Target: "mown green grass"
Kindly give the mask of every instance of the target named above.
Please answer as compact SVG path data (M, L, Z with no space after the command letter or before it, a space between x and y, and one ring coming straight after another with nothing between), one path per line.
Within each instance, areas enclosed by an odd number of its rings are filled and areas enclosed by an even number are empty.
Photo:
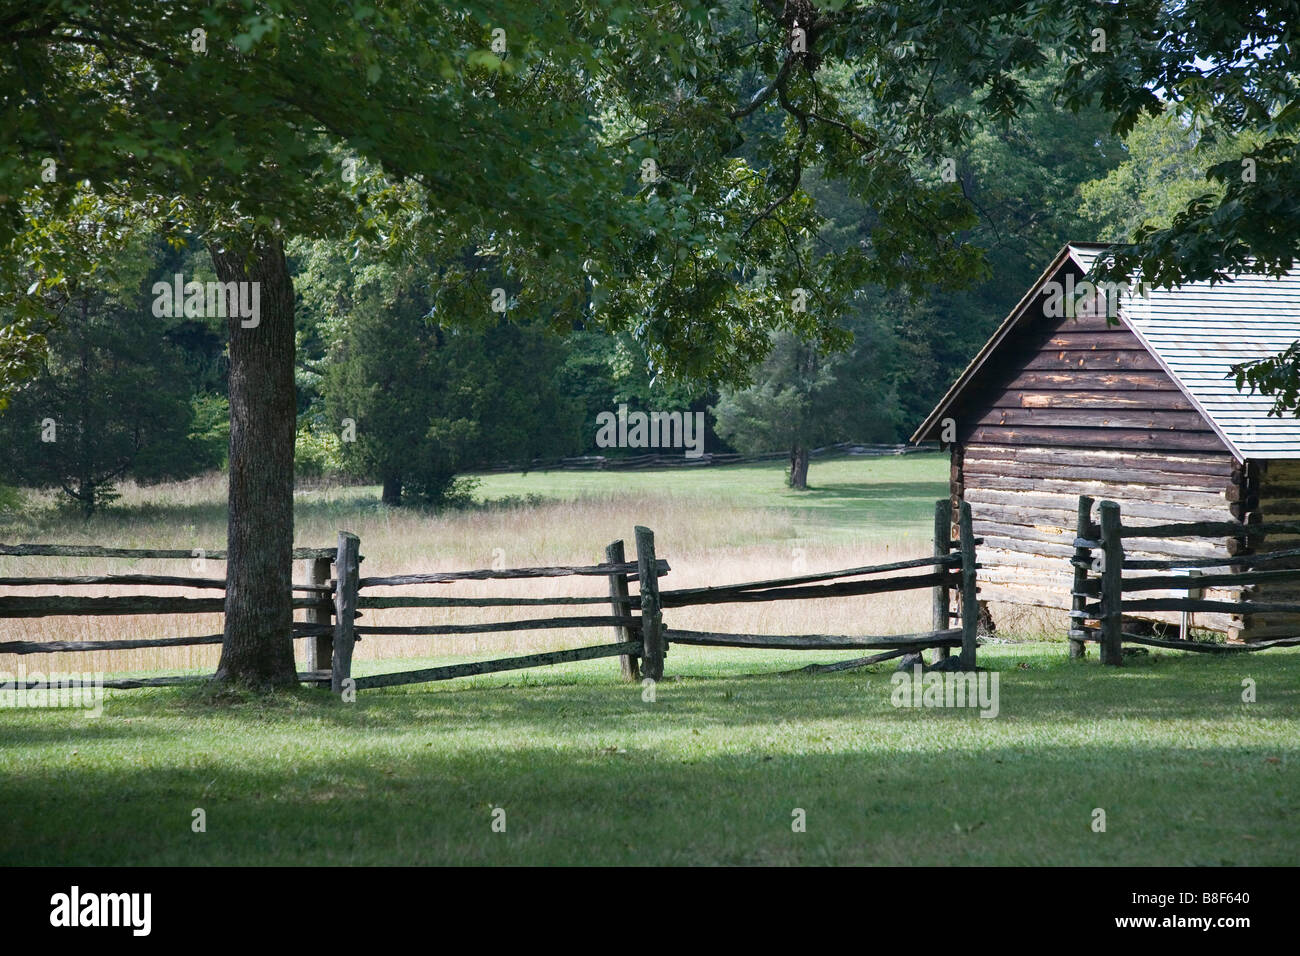
M274 699L215 702L185 690L110 692L102 718L89 719L73 711L0 711L0 864L838 864L1296 864L1300 852L1300 652L1221 658L1155 653L1115 670L1067 660L1060 644L983 647L982 660L1000 674L1000 715L984 720L972 711L895 709L890 703L890 664L835 675L782 677L772 673L812 657L674 648L655 703L643 702L640 687L617 682L609 660L445 684L363 692L354 705L308 690ZM1258 702L1243 704L1241 682L1257 680ZM207 811L207 833L191 832L193 809ZM807 833L791 831L793 809L807 811ZM1106 833L1090 828L1096 807L1107 811ZM492 832L493 807L504 808L506 831Z

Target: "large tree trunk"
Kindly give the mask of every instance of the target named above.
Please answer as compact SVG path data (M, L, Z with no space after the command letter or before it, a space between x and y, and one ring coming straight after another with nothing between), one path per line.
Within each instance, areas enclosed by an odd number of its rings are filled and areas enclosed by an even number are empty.
M228 307L230 418L227 581L224 640L216 679L260 685L294 685L296 678L292 638L293 463L296 422L294 295L282 241L274 237L255 241L240 239L210 254L221 282L258 282L259 323L252 327L252 319Z
M401 506L401 495L402 485L400 477L392 476L384 476L382 483L382 491L381 502L385 505L396 507Z
M790 463L789 483L790 487L796 490L807 490L807 477L809 465L809 448L801 446L797 446L791 450Z

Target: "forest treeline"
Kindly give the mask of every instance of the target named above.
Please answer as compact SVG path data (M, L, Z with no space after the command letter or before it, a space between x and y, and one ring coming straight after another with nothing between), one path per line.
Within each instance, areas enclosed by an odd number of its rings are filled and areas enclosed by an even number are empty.
M402 259L377 254L361 240L296 240L288 249L296 293L297 471L301 477L337 476L376 483L386 504L449 502L467 493L466 473L498 462L620 452L597 444L597 416L615 410L702 413L707 452L789 452L791 485L806 485L809 449L839 441L904 441L1060 246L1070 240L1125 240L1144 223L1165 224L1194 197L1214 191L1204 172L1237 144L1203 144L1172 116L1144 120L1121 142L1101 111L1062 112L1034 82L1035 106L1007 127L981 130L950 170L979 214L961 240L985 249L985 278L958 291L934 289L915 295L864 285L835 322L847 333L845 347L827 350L787 330L771 334L767 355L755 361L745 388L660 375L632 333L603 331L578 314L520 314L510 275L485 275L471 256L449 262L416 249ZM185 242L142 228L96 279L67 297L38 373L16 392L0 418L0 483L55 489L88 515L112 501L117 482L175 480L225 466L229 429L226 323L201 296L176 298L159 290L215 282L209 253L194 236ZM867 241L868 218L837 180L814 169L807 184L825 214L818 242L831 252Z

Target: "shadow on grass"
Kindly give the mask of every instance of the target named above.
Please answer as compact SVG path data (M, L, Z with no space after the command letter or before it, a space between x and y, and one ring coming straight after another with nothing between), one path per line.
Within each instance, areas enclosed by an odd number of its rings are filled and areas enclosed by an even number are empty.
M63 712L0 719L0 829L0 864L464 863L819 863L1170 864L1295 863L1300 842L1299 655L1227 660L1153 657L1117 671L1041 652L989 656L1001 680L1001 716L987 721L968 711L894 709L887 672L758 679L716 675L661 682L656 703L643 702L640 688L597 675L363 692L352 706L314 689L214 706L192 691L152 690L111 695L100 722ZM1259 702L1244 708L1239 697L1242 676L1258 680ZM1108 812L1107 834L1089 828L1096 807ZM807 812L807 833L790 830L795 808ZM506 833L491 830L493 807L506 811ZM207 832L191 831L193 809L207 813Z
M768 864L1116 864L1219 865L1296 862L1295 765L1277 766L1235 748L1152 746L1003 746L911 752L901 745L842 744L830 752L776 752L756 746L664 750L645 739L618 746L620 727L598 741L585 737L566 746L469 746L451 750L413 739L298 754L292 762L269 758L238 763L201 751L162 765L74 768L7 778L0 791L0 864L481 864ZM1107 810L1107 834L1093 833L1089 826L1095 807ZM790 822L799 809L807 815L807 833L793 833ZM190 829L196 807L206 813L206 832ZM491 830L496 809L505 813L506 832Z

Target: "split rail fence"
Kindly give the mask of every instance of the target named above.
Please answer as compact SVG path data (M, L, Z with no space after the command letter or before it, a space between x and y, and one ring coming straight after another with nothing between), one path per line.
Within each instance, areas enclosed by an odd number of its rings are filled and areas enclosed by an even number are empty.
M1122 665L1124 643L1204 653L1237 653L1300 645L1300 636L1233 644L1190 639L1190 629L1183 638L1156 637L1124 631L1124 615L1146 612L1223 613L1234 615L1300 614L1300 603L1252 600L1253 589L1261 584L1300 581L1300 548L1199 558L1133 558L1126 554L1124 540L1198 537L1238 539L1245 549L1262 535L1300 533L1300 522L1244 524L1239 522L1193 522L1138 526L1124 526L1119 503L1104 500L1098 505L1099 521L1093 521L1094 498L1081 495L1078 504L1069 642L1071 657L1084 657L1085 642L1098 642L1102 664ZM1205 588L1239 589L1240 601L1205 600L1199 593ZM1174 596L1150 597L1141 592L1174 592ZM1129 575L1125 572L1155 572Z
M77 588L87 586L128 587L135 591L142 587L179 587L220 592L219 596L201 597L138 594L98 596L54 595L0 595L0 619L29 619L60 616L126 616L224 613L226 579L184 575L142 574L100 574L96 575L22 576L0 577L0 587L19 589L37 587ZM307 621L293 623L293 637L312 637L307 672L297 675L304 683L328 681L330 657L318 657L321 641L330 642L334 629L328 622L336 598L329 571L336 549L294 549L294 559L306 561L311 571L308 582L292 584L294 609L305 609ZM141 639L77 641L0 641L0 656L84 652L96 652L211 645L221 645L222 633L204 635ZM0 545L0 556L126 559L130 560L169 559L225 561L226 551L219 550L142 549L50 544L46 545ZM105 687L122 689L192 683L207 679L189 674L157 677L109 679L102 682ZM21 682L35 686L41 682Z
M603 563L588 566L493 569L361 577L360 539L341 531L336 549L296 549L294 557L306 561L307 581L294 585L294 608L305 610L307 620L293 624L293 638L308 638L307 670L297 676L304 683L327 684L336 692L418 683L608 657L619 657L624 678L661 680L670 644L800 650L876 649L880 655L820 667L835 670L933 648L944 658L957 647L963 670L976 667L977 598L975 548L969 505L960 508L955 539L949 501L936 502L934 546L932 556L884 564L719 586L661 590L660 579L670 571L668 562L656 557L654 533L646 527L635 528L636 560L627 561L622 540L609 544ZM813 634L783 635L707 632L666 627L663 611L705 605L831 598L927 589L932 592L932 629L905 635L867 636ZM449 636L591 627L611 627L613 640L605 644L353 678L352 653L357 640L390 636ZM202 598L131 594L118 597L0 596L0 619L50 616L219 613L224 610L224 579L146 574L0 578L0 587L105 585L185 587L221 591L222 597ZM376 588L567 576L596 577L606 580L607 594L590 596L462 597L366 593ZM567 614L518 620L418 625L357 624L364 611L400 608L473 609L603 605L604 614ZM0 642L0 655L137 649L221 644L221 633L199 636L128 640ZM198 552L57 545L0 546L0 555L123 558L193 558ZM185 675L105 681L103 686L121 688L182 684L206 679ZM959 611L950 610L952 592L960 596ZM224 552L210 551L205 557L224 561Z

